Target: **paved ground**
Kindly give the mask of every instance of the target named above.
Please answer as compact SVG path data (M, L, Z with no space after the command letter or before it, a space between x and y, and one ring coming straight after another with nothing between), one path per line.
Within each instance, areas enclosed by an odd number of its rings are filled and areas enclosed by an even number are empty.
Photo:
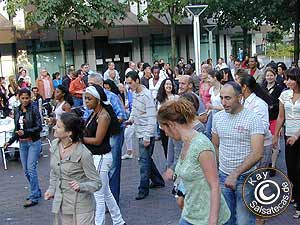
M132 160L127 160L123 161L122 167L121 196L120 205L123 216L128 225L176 225L180 216L180 212L177 207L174 199L170 193L172 184L170 183L164 188L151 191L149 197L143 200L139 201L134 200L137 190L139 173L137 159ZM9 162L7 172L0 166L0 225L52 225L51 202L42 200L39 205L25 210L22 205L27 193L27 183L23 174L20 162ZM291 205L290 208L282 215L268 221L267 225L293 225L300 224L300 220L293 220L292 215L293 211ZM49 157L39 159L39 177L42 190L45 191L48 185L49 171ZM156 147L154 157L159 168L162 172L165 163L163 153L160 142L156 142ZM107 218L106 225L112 224L108 213ZM47 148L44 148L44 153L49 154ZM283 166L282 159L279 167Z

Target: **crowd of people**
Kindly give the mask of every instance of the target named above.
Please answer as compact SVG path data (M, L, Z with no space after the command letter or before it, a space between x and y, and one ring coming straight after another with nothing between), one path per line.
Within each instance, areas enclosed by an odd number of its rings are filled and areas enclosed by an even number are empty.
M276 167L276 162L280 152L279 142L282 132L285 138L285 156L288 176L293 185L294 219L300 218L300 155L299 151L300 143L300 69L294 66L288 69L283 62L270 62L262 68L256 56L246 58L243 62L231 56L227 63L220 57L214 66L211 58L201 64L201 74L195 74L193 59L186 62L181 58L174 69L162 59L151 64L144 62L129 62L129 66L124 74L119 73L111 61L103 74L91 71L88 64L83 64L76 72L72 66L62 79L58 72L53 74L52 79L45 68L41 69L40 74L34 86L25 68L21 68L17 76L10 76L8 88L1 78L0 107L3 116L14 115L15 129L12 138L5 144L5 148L18 140L20 144L20 157L25 175L30 185L30 193L25 202L24 207L30 207L37 204L42 195L39 185L37 171L37 163L41 149L40 133L43 125L53 126L55 139L50 149L51 155L50 166L51 170L49 187L43 196L47 200L54 198L52 211L55 215L55 224L105 224L105 210L110 213L113 225L121 225L125 224L119 208L121 161L138 155L140 179L136 200L141 200L147 197L151 188L163 188L167 179L174 182L173 194L182 213L179 225L219 224L240 225L263 224L264 220L257 218L247 209L242 199L242 188L244 180L254 169L262 167ZM166 169L161 175L152 157L154 150L155 142L161 140L166 163ZM122 155L123 142L126 153ZM133 142L138 141L137 150Z

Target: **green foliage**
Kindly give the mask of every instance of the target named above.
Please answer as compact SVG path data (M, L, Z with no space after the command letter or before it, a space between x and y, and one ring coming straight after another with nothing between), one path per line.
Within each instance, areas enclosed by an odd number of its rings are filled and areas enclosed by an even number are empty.
M42 24L43 28L47 29L51 28L55 28L59 30L66 28L74 28L78 31L86 33L91 31L94 28L104 28L113 24L113 20L124 17L125 13L125 9L124 5L113 0L7 0L7 12L13 17L18 9L26 9L26 21L32 24L37 23Z
M237 1L227 0L206 0L200 2L208 4L208 17L213 17L216 21L219 27L224 28L229 28L233 27L240 26L247 29L247 30L256 29L265 21L266 17L266 11L270 5L268 1L262 0L241 0Z
M278 44L276 47L276 48L271 45L268 45L267 50L267 55L275 58L282 57L289 57L293 56L294 48L294 46L290 44Z
M185 13L184 7L189 4L190 0L148 0L147 3L147 8L139 14L140 18L144 16L152 16L153 14L157 14L162 17L166 17L168 13L170 16L171 21L168 22L170 23L179 24L182 20L186 14ZM139 0L128 0L131 2L142 2Z
M280 43L283 38L284 33L283 33L279 31L273 31L275 32L271 32L267 33L267 41L271 43Z

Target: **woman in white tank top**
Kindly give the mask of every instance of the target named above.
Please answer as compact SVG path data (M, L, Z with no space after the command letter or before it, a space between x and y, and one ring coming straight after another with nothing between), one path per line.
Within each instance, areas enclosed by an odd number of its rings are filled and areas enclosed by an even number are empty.
M50 120L52 125L54 125L56 124L56 120L60 119L61 115L66 112L71 112L71 108L73 104L73 100L68 91L63 85L59 85L56 89L54 94L56 102L57 102L54 112L54 118L53 118Z

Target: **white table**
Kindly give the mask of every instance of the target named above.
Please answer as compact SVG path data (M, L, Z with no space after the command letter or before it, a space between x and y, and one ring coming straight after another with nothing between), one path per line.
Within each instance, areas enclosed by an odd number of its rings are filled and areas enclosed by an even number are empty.
M7 168L7 164L6 159L5 152L13 152L18 151L19 147L19 142L16 142L16 141L12 144L11 144L7 150L8 151L4 151L3 145L9 140L12 135L12 134L14 131L14 119L10 118L11 117L7 117L4 119L0 119L0 146L2 154L3 162L5 171Z

